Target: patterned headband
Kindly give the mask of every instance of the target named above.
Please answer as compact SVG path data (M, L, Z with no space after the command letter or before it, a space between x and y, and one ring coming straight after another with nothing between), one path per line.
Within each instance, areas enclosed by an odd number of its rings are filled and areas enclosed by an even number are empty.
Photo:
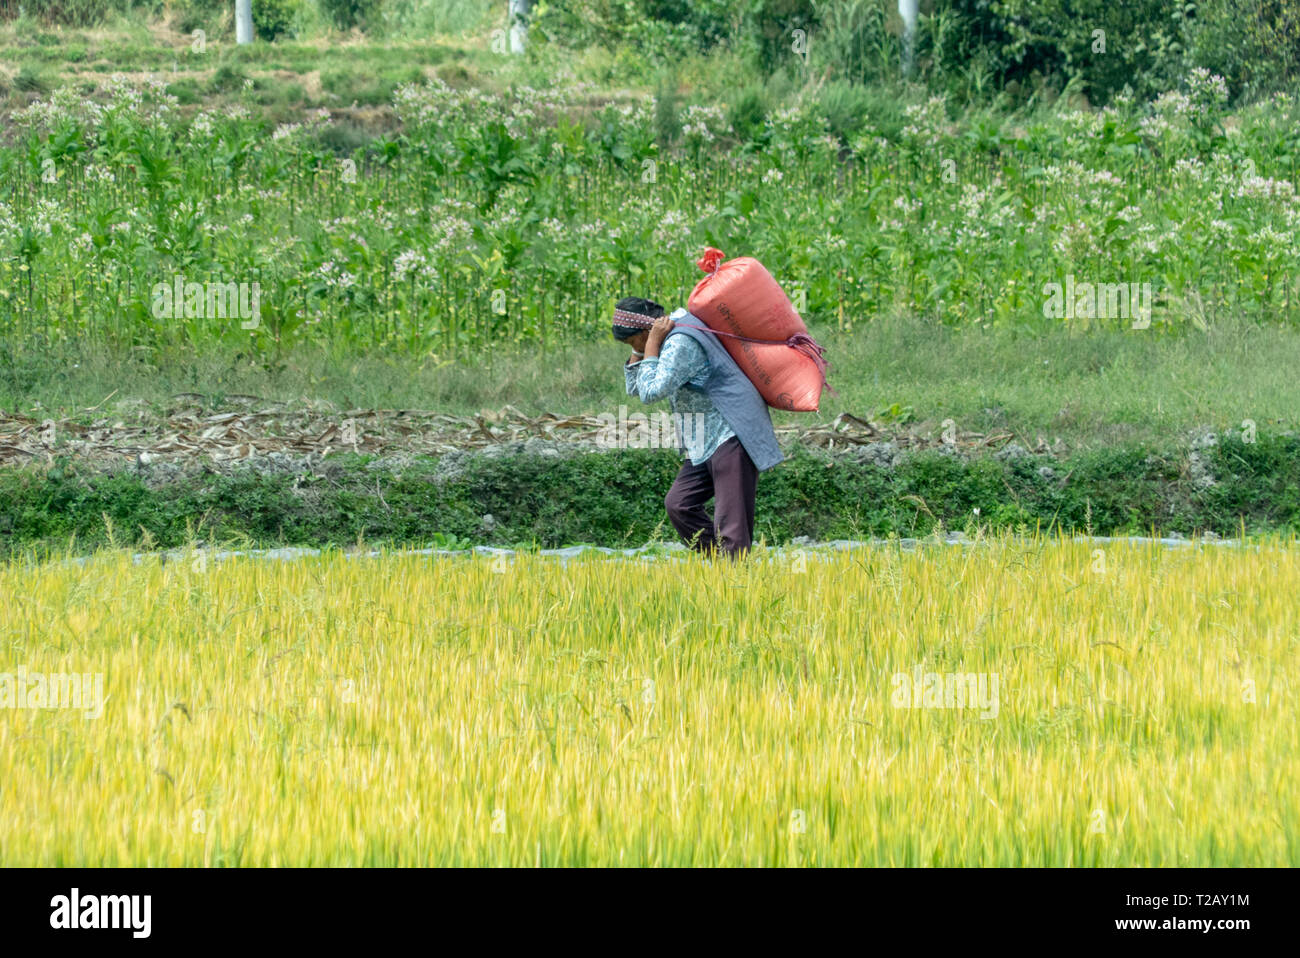
M640 329L648 329L653 326L655 319L646 315L615 308L613 316L613 324L622 327Z

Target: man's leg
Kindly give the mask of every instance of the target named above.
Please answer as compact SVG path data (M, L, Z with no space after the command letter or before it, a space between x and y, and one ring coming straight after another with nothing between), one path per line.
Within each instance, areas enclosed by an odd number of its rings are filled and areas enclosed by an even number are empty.
M738 438L733 437L725 442L715 451L706 464L712 477L712 484L716 498L715 507L716 537L723 552L733 558L745 554L752 544L755 515L755 501L758 470Z
M714 485L708 464L693 465L687 460L682 466L665 499L665 505L670 521L684 542L701 551L710 551L715 547L714 522L703 506L714 494Z

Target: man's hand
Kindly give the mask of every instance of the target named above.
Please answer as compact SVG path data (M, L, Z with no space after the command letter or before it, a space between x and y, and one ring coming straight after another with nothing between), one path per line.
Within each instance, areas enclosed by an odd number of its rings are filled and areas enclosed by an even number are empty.
M658 357L661 345L668 334L676 325L671 318L666 316L656 319L648 334L645 352L646 357Z

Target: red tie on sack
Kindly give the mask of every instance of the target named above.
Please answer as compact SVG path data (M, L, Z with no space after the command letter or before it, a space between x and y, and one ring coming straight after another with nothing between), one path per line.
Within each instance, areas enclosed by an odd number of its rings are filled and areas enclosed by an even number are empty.
M723 338L724 347L771 407L796 411L817 411L823 389L834 391L825 377L829 367L824 357L824 349L809 335L805 324L778 283L758 260L746 256L725 262L723 252L708 246L695 264L708 275L696 285L688 301L688 311L705 323L709 331Z
M722 251L712 247L706 247L701 257L695 264L703 271L710 274L716 273L724 257Z

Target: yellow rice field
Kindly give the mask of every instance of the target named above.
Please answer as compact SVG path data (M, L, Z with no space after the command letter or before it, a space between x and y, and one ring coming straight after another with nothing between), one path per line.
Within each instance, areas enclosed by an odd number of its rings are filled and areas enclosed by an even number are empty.
M879 548L811 555L762 553L741 567L691 560L403 557L160 561L107 552L85 565L22 562L0 567L0 699L0 863L7 865L1050 865L1300 865L1300 737L1296 697L1300 644L1300 546L1294 540L1215 548L1002 539L971 547ZM43 674L49 700L58 675L102 674L102 708L50 708L17 682Z

